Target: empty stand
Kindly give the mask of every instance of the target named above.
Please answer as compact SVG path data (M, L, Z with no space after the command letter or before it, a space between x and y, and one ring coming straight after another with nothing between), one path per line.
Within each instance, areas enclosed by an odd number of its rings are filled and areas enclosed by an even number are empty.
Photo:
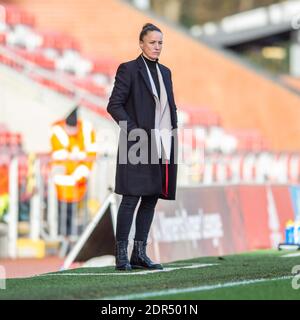
M104 102L111 90L114 76L118 63L114 60L110 58L89 58L81 53L80 44L75 38L67 34L57 32L41 30L36 27L34 17L26 11L16 6L7 6L1 5L0 8L2 17L3 17L0 28L0 44L3 50L0 53L0 62L17 70L28 74L31 79L59 93L67 96L76 98L81 97L86 101L90 101L90 104L84 104L94 106L98 104L98 108L103 108Z

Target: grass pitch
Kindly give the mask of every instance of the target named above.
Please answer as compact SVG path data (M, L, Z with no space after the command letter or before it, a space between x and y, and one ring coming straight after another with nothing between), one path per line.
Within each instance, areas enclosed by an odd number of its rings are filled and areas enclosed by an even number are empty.
M0 290L0 299L116 299L120 300L133 299L186 299L190 300L199 299L260 299L264 300L273 299L300 299L300 275L293 274L291 269L300 264L300 256L283 257L292 252L275 251L258 251L250 253L217 257L205 257L163 264L164 271L133 271L129 272L115 271L113 267L91 268L81 268L54 273L43 274L28 278L6 279L6 290Z

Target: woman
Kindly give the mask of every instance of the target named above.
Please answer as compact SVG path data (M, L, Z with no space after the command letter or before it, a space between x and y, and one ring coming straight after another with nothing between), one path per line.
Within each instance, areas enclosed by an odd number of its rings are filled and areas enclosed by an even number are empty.
M151 269L163 269L161 264L152 262L146 254L147 239L153 218L155 207L159 198L167 200L175 200L177 172L177 131L177 112L174 100L170 70L158 62L163 42L163 35L160 29L153 24L147 23L143 27L139 37L139 43L142 53L134 60L121 64L118 68L113 89L109 101L107 110L113 118L121 127L120 133L115 184L115 193L123 195L117 217L116 240L116 270L128 270L140 268ZM136 230L132 254L129 262L127 254L128 238L136 206L141 197L141 201L136 218Z

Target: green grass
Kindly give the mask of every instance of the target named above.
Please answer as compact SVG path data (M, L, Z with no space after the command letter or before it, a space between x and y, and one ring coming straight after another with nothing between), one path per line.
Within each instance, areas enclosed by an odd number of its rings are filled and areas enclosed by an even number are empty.
M142 298L151 299L281 299L300 299L300 289L296 290L292 288L292 266L300 265L300 257L286 258L280 256L288 252L268 251L257 251L257 252L219 257L206 257L175 262L164 264L164 268L171 267L187 266L193 263L212 263L217 265L208 267L189 269L178 269L167 272L156 272L148 274L137 275L138 271L131 271L132 275L126 275L122 272L114 270L114 267L92 268L82 268L28 278L16 279L6 279L6 290L0 290L0 299L99 299L151 292L173 289L191 288L216 285L248 280L269 279L287 276L291 277L287 279L246 284L230 287L222 287L207 290L172 294L145 296L133 296L134 299ZM113 275L90 275L86 273L113 273ZM74 275L62 275L69 272ZM78 273L86 275L77 275Z
M282 300L288 299L290 300L294 299L298 300L300 297L300 290L293 290L291 286L291 280L279 280L277 281L272 281L272 283L259 283L246 285L242 285L238 287L224 288L202 292L197 292L181 294L171 295L166 295L162 298L167 299L200 300L214 300L218 299L222 300L224 299L228 300L232 299L237 300L267 300L271 299ZM153 297L150 299L161 299L161 297Z

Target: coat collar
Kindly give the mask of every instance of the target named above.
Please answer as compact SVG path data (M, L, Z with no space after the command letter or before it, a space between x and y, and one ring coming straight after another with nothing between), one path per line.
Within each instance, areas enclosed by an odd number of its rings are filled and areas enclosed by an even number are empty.
M142 54L140 54L136 59L140 73L141 73L147 87L151 94L153 94L149 77L148 76L145 64L144 63L142 56ZM172 96L171 95L171 86L169 78L166 72L159 62L158 65L158 66L162 74L168 97Z

